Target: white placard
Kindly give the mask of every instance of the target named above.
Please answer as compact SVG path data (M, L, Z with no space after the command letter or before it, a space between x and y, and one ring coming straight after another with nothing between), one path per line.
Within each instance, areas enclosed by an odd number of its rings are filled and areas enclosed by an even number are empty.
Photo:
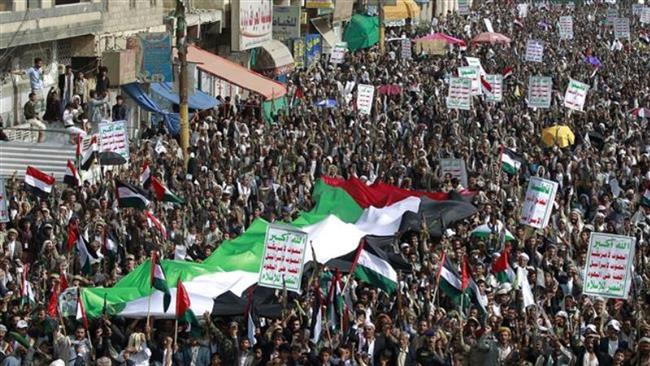
M446 174L450 174L451 178L458 178L460 182L463 187L468 187L466 166L464 159L441 158L440 161L440 178L444 178Z
M469 79L458 77L451 77L449 84L449 92L448 96L446 100L446 104L448 109L471 110L471 80Z
M529 182L520 216L520 223L539 229L542 229L546 227L550 219L558 186L558 183L537 177L531 177Z
M491 102L502 102L503 98L503 75L499 74L489 74L485 76L485 80L489 83L492 89L491 91L484 90L485 97L486 101Z
M0 178L0 223L3 223L11 221L10 220L8 208L8 200L6 194L5 180Z
M635 254L635 238L631 237L604 233L591 232L588 251L584 270L583 287L583 294L594 296L613 298L627 299L632 281L632 267Z
M615 38L618 39L630 39L630 23L629 18L625 17L620 17L615 20L614 24L614 28Z
M467 67L459 67L458 70L459 77L466 78L471 80L471 95L481 95L482 92L479 69L475 67L469 66Z
M487 74L486 73L482 66L480 59L476 57L465 57L466 60L469 66L478 68L481 76L485 76Z
M357 109L360 114L370 115L372 108L375 88L373 85L359 84L357 88Z
M266 232L264 253L260 269L258 285L265 287L280 289L286 288L286 290L300 293L302 274L308 234L290 227L272 224L269 224Z
M615 8L611 7L607 9L607 13L606 20L608 26L612 26L619 15L618 14L618 10Z
M640 14L640 22L643 24L650 24L650 7L647 6L643 8Z
M532 74L529 78L528 91L528 107L535 108L550 108L551 101L552 85L552 77L536 76L532 76Z
M522 3L517 5L518 13L519 17L522 18L526 18L528 13L528 4L524 3Z
M335 45L335 46L330 56L330 63L335 64L340 64L344 62L347 51L348 45L347 47L347 42L340 42Z
M541 41L535 40L528 40L527 42L526 49L525 60L532 62L543 62L544 45Z
M458 0L458 14L461 15L469 15L470 11L470 0Z
M233 51L243 51L254 48L259 47L263 44L273 39L273 1L269 0L258 0L254 1L235 1L231 2L231 44Z
M577 111L581 111L583 110L589 88L589 85L583 83L572 79L571 78L565 94L564 102L564 106L570 109Z
M494 31L492 23L490 19L484 18L484 23L486 27L486 30L491 33L494 33Z
M559 20L559 27L560 39L571 40L574 38L573 27L573 20L572 16L561 16Z
M111 151L119 154L126 159L127 163L129 160L129 141L126 121L115 121L111 122L103 122L99 124L99 152L107 151Z
M410 60L412 57L412 44L410 39L405 38L401 40L401 59L406 60Z

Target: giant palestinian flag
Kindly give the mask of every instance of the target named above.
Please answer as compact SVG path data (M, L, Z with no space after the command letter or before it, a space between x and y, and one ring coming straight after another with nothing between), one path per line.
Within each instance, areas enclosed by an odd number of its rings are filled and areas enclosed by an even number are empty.
M445 193L436 193L407 190L380 183L368 186L357 179L344 180L325 178L316 183L313 194L315 205L311 211L302 213L290 224L307 233L313 246L316 259L320 264L354 253L362 239L368 236L391 236L399 231L411 229L420 230L424 221L429 226L431 235L440 235L445 226L476 213L476 208L465 201L465 192L456 196ZM176 282L180 277L190 298L190 308L194 314L202 314L213 309L213 299L228 292L241 296L243 292L257 281L264 249L264 239L269 223L258 217L241 236L222 243L211 256L201 263L165 260L160 260L173 301L176 296ZM151 316L173 319L176 315L173 307L163 312L163 293L153 290L150 285L151 262L147 261L118 281L113 288L85 288L81 293L89 318L100 317L106 294L108 313L130 317L146 317L149 297L151 296ZM390 271L386 268L386 278L392 278ZM370 268L371 261L366 261Z

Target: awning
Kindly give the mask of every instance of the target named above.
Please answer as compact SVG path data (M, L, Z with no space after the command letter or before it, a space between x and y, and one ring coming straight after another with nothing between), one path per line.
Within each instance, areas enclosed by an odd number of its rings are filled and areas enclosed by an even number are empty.
M277 40L271 40L266 42L260 47L262 51L257 60L257 64L255 65L255 69L260 70L275 70L275 74L279 75L287 73L294 69L294 60L290 51L286 45Z
M142 108L147 111L158 114L163 117L166 126L169 132L174 136L178 135L180 128L180 122L178 114L169 112L164 110L143 90L141 85L137 83L130 83L121 86L122 90Z
M397 0L396 5L392 6L384 6L384 20L389 21L401 20L409 18L414 19L418 17L420 13L420 8L414 0Z
M330 47L334 47L339 41L336 36L332 28L328 17L321 17L317 18L310 19L314 26L328 44Z
M213 108L220 103L213 97L197 89L196 92L188 97L188 105L190 109L201 110ZM175 104L180 104L179 96L174 89L173 82L165 82L163 83L150 83L150 91Z
M188 47L187 61L197 63L197 68L220 79L245 89L261 95L267 99L280 97L286 95L286 89L284 85L263 76L240 65L192 45Z

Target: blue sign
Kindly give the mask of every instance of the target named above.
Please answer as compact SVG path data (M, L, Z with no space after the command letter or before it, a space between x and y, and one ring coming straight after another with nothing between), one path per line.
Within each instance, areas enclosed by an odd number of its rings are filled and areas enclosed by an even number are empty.
M309 67L312 63L320 57L322 47L321 42L321 38L319 34L309 34L305 36L304 48L305 60L305 68Z
M172 61L172 49L171 36L166 33L155 33L151 34L140 34L142 53L142 58L140 70L146 80L156 82L169 82L173 81Z

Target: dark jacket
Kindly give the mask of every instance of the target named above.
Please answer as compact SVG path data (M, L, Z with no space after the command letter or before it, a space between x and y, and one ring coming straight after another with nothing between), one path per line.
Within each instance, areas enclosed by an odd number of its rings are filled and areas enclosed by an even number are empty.
M179 352L174 355L174 364L181 366L190 366L192 359L192 352L191 347L188 346ZM199 346L199 348L195 365L198 366L209 366L210 362L210 352L208 348L203 346Z
M609 356L606 352L604 353L596 349L595 352L598 362L599 366L611 366L612 364L612 357ZM583 364L586 351L584 347L582 347L577 354L577 360L576 365L581 365Z

